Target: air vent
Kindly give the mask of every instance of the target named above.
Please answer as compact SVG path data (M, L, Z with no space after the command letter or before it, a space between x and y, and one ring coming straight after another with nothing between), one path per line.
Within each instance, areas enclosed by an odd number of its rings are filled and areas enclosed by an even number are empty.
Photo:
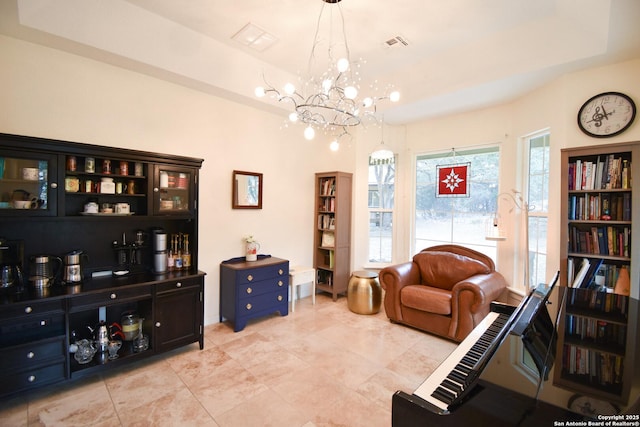
M387 47L398 46L408 46L408 41L402 36L398 35L386 41L385 43Z

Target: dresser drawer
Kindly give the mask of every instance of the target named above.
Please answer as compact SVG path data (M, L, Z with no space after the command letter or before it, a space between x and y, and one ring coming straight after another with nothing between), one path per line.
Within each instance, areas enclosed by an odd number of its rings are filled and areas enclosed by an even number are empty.
M249 316L255 313L274 312L280 309L279 305L285 304L285 308L288 308L288 290L286 288L279 291L260 295L257 295L247 299L242 300L238 307L240 311L239 316Z
M287 283L286 278L271 278L273 279L264 280L259 282L242 284L238 286L239 299L251 298L251 297L268 293L276 292L282 288L287 289Z
M9 394L32 388L41 387L41 386L65 380L65 362L63 361L50 365L7 375L0 382L0 395Z
M49 301L16 303L9 305L0 305L0 321L11 318L27 316L37 316L43 313L52 312L63 312L65 307L64 305L65 299L58 299Z
M198 287L203 284L203 278L191 278L189 279L181 279L159 284L156 285L156 294L160 294L174 291L187 288Z
M114 289L108 291L73 297L69 298L69 308L71 312L79 309L84 309L92 307L98 307L121 303L124 302L151 298L151 286L141 286L132 288Z
M0 322L0 346L10 346L65 334L65 316L63 312L46 312L5 320Z
M238 284L253 283L272 278L284 277L288 276L288 263L279 264L243 270L238 272L237 282Z
M65 340L64 336L53 338L11 347L0 351L0 364L3 368L0 376L6 373L25 369L45 363L49 361L64 359L66 357Z

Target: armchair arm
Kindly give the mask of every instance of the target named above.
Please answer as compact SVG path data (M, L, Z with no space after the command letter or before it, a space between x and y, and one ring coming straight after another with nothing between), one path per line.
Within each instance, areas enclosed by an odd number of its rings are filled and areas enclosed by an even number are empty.
M387 267L381 270L379 274L379 279L381 286L385 291L384 305L387 316L394 321L402 321L400 294L401 289L405 286L413 284L419 284L421 281L419 267L412 261Z
M506 281L502 275L495 271L488 274L482 274L476 275L457 283L452 289L452 319L449 331L449 335L458 340L462 340L490 311L490 303L499 297L507 285Z

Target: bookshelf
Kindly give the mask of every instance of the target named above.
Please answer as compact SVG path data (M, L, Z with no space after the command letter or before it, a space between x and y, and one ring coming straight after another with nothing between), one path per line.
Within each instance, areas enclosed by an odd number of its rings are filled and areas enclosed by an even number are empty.
M314 265L317 276L317 289L331 294L334 301L337 300L338 295L346 293L350 272L351 230L352 174L343 172L315 173L314 246Z
M558 326L558 343L553 383L569 390L624 404L628 398L631 385L623 380L634 368L635 346L628 344L635 341L637 309L631 302L638 299L639 267L631 254L640 254L640 237L632 225L639 220L640 207L633 193L633 183L640 183L640 143L622 143L565 149L561 151L562 174L561 179L561 285L566 288L566 307Z

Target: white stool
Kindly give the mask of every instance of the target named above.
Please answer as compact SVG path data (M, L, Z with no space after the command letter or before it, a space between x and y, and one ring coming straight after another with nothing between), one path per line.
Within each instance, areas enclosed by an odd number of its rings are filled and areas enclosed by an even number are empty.
M310 283L312 284L312 302L315 306L316 285L315 274L315 268L299 266L294 266L289 269L289 273L291 293L291 311L295 312L295 305L296 293L299 300L299 286L303 284Z

